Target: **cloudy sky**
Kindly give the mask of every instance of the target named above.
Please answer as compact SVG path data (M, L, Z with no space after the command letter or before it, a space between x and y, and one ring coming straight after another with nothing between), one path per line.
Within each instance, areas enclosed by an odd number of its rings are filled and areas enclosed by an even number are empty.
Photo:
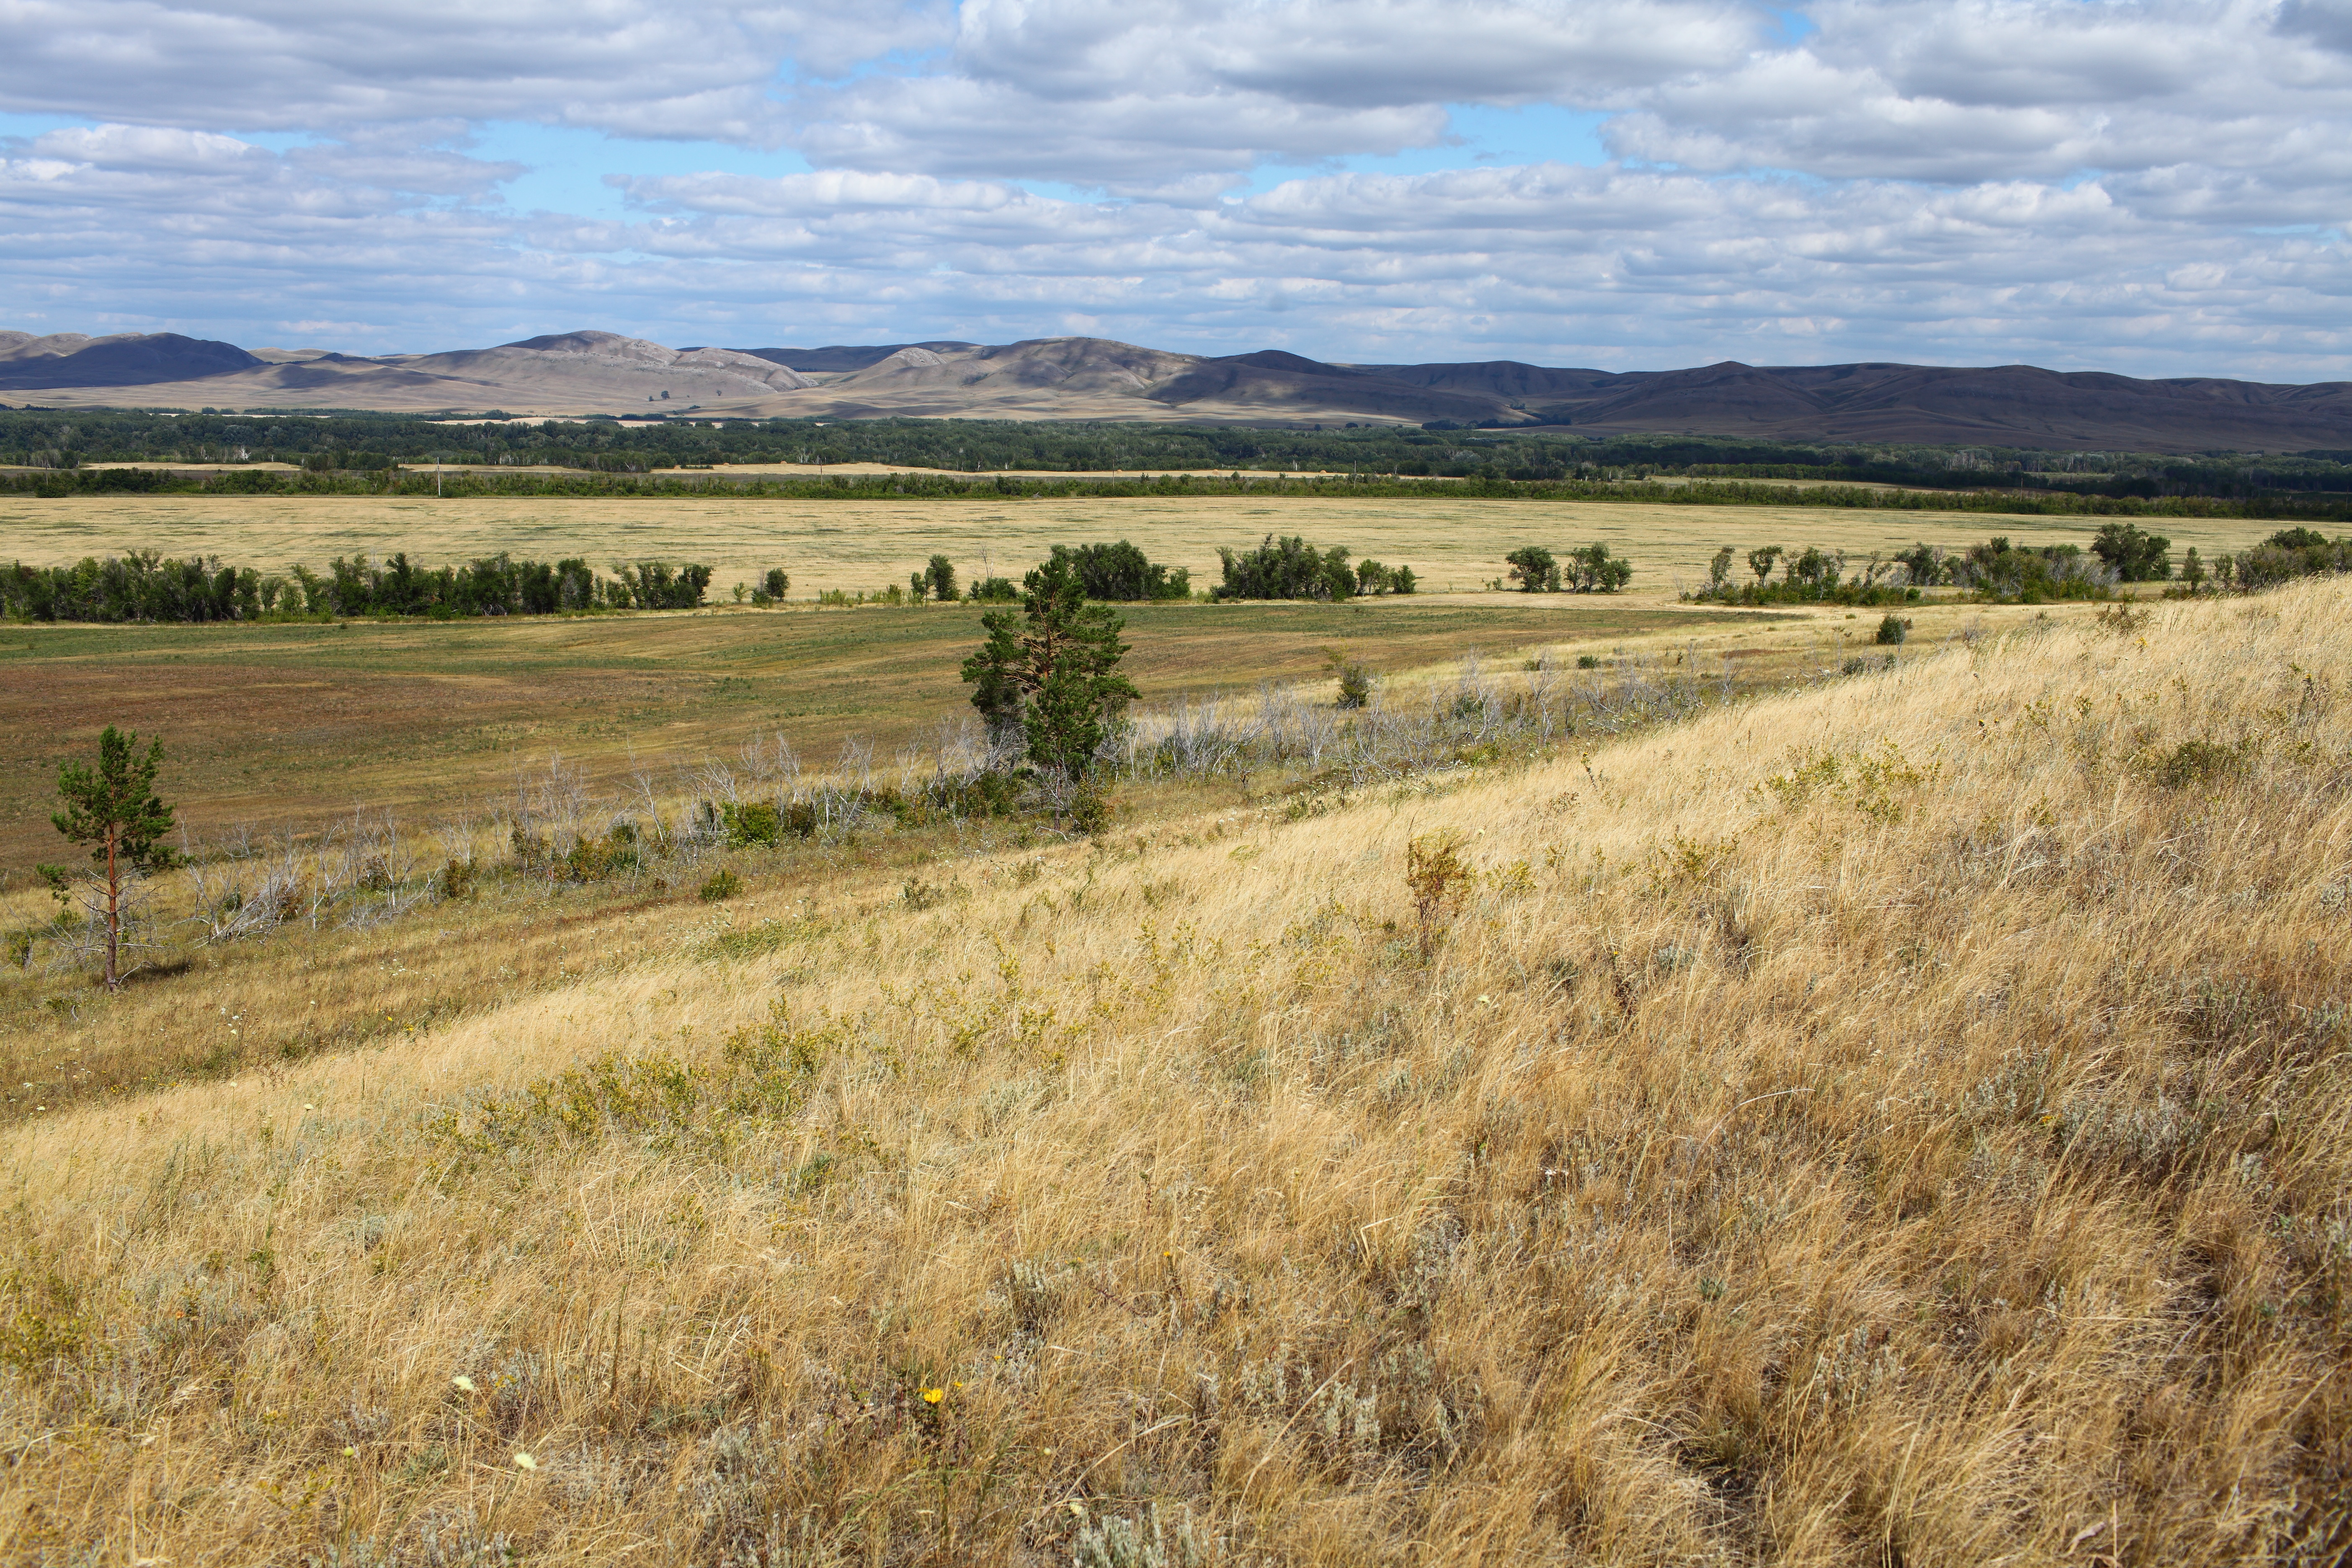
M751 5L718 0L0 0L0 325L36 331L173 330L256 344L425 352L592 325L681 344L752 346L1088 333L1212 353L1268 347L1359 361L1507 357L1619 369L1881 359L2303 380L2352 377L2352 0L1834 0L1790 8L1709 0L992 0Z

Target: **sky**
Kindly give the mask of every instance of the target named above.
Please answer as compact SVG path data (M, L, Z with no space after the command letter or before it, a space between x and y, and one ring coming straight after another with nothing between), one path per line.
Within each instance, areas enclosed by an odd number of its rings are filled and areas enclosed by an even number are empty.
M2352 0L1830 0L1796 8L1705 0L0 0L0 327L37 332L173 331L253 345L427 353L593 326L679 345L749 347L1090 334L1199 353L1275 348L1358 363L1505 358L1621 370L1887 360L2298 381L2352 378Z

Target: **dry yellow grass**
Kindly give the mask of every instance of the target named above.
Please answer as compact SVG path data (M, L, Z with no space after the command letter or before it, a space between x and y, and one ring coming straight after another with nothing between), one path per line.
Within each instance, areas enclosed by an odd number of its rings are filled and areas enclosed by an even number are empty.
M1857 552L1904 548L1918 538L1953 550L1999 532L2038 542L2088 543L2095 525L2083 519L1765 507L1689 507L1617 503L1535 503L1459 498L1442 493L1391 500L1180 498L872 501L698 499L486 500L208 497L0 498L0 531L12 558L47 565L144 546L177 555L200 552L269 569L401 549L435 564L502 552L541 559L580 554L602 570L613 560L696 560L715 566L714 596L779 564L790 571L795 595L901 584L935 552L949 553L967 579L985 569L1016 578L1052 545L1129 537L1155 559L1189 568L1201 587L1218 580L1217 546L1249 547L1266 532L1299 533L1317 544L1414 568L1427 592L1474 589L1504 574L1503 554L1529 542L1563 549L1601 541L1637 563L1632 597L1654 601L1705 581L1706 560L1719 545L1810 544ZM2273 531L2267 521L2182 519L2161 524L2178 550L2242 550Z
M0 1537L15 1561L229 1563L1052 1563L1157 1510L1171 1563L2126 1563L2338 1561L2352 1543L2346 912L2352 905L2346 588L2331 582L2252 601L2160 607L2138 628L2057 622L1528 769L1358 799L1319 815L1230 811L1103 846L974 856L937 871L938 900L855 874L728 947L707 927L646 931L572 986L402 1042L12 1130ZM1402 879L1410 842L1455 831L1479 874L1424 961Z

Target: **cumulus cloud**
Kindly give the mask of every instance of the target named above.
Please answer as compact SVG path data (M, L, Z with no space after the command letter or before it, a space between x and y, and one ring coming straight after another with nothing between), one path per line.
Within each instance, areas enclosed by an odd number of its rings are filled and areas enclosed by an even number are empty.
M1268 344L1364 360L1504 356L1622 367L1727 356L1780 363L1832 358L2016 359L2176 373L2205 355L2242 372L2302 377L2352 353L2338 304L2352 287L2343 251L2309 236L2242 237L2131 210L2095 180L2068 188L2021 180L1933 192L1903 182L1714 177L1692 172L1542 164L1403 176L1343 174L1303 178L1212 206L1052 199L1005 183L835 172L769 180L712 175L633 181L639 218L595 223L365 190L233 139L109 130L79 138L47 138L0 163L0 267L35 285L76 280L184 327L171 303L195 290L249 342L284 339L307 321L434 321L439 337L347 342L352 348L438 347L592 322L675 341L760 343L951 335L1000 339L1073 330L1228 352ZM168 186L180 192L172 225L149 234L126 226Z
M352 348L426 348L591 323L692 342L1020 336L1080 329L1181 348L1284 347L1353 359L1517 357L1612 365L1883 357L2313 376L2352 373L2344 231L2352 189L2352 4L2329 0L1822 0L1801 38L1776 10L1738 0L928 0L894 7L598 0L488 6L398 0L323 8L280 0L0 0L0 103L87 122L0 146L0 262L28 327L169 324L267 341L308 323L353 323ZM505 120L598 131L625 216L517 210L508 196L522 163L479 154L485 125ZM1599 168L1528 159L1405 175L1362 170L1391 153L1466 163L1465 108L1530 104L1596 114L1612 161ZM814 169L770 177L632 165L632 145L665 137L793 151ZM308 131L310 144L272 152L247 132ZM1310 171L1264 189L1270 167Z
M1839 0L1814 12L1822 29L1798 46L1759 53L1730 72L1675 81L1625 99L1609 139L1622 155L1709 170L1789 169L1829 178L1893 177L1957 184L2023 175L2057 179L2085 171L2106 173L2190 165L2294 176L2297 142L2319 127L2338 140L2352 112L2352 65L2283 37L2269 0L2153 0L2138 5L2089 5L2038 0L1976 0L1931 5Z
M946 26L943 10L782 4L675 5L648 0L517 0L489 6L456 0L352 0L323 5L280 0L173 4L167 0L0 0L0 100L14 110L195 127L304 131L451 116L572 124L635 136L698 138L772 144L784 129L772 90L785 62L795 58L818 70L845 71L890 50L932 47Z
M1447 135L1446 104L1594 100L1739 61L1761 35L1764 16L1750 6L1701 0L1307 0L1234 5L1223 0L969 0L943 60L926 71L875 75L796 95L797 143L820 161L861 168L917 168L1115 185L1249 167L1263 161L1302 162L1434 145Z

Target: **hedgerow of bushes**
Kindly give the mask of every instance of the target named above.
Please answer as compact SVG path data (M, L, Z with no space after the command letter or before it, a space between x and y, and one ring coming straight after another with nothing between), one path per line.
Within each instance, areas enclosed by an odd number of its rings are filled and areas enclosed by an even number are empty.
M491 616L523 616L599 609L694 608L702 605L712 573L709 566L650 562L620 564L612 577L601 576L578 557L550 563L513 559L504 552L456 566L421 568L402 551L385 561L336 558L325 576L299 564L284 575L223 564L215 558L165 559L153 550L135 550L117 558L85 558L72 566L34 567L18 563L0 570L0 614L19 619L100 623L249 621L278 617L402 616L444 619Z

